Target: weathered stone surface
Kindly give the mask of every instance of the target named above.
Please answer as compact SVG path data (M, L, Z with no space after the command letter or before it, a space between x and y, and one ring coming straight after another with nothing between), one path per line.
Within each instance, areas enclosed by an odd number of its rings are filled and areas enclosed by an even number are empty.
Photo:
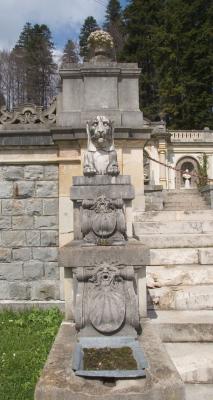
M58 218L55 216L35 216L35 225L34 225L36 229L57 229L58 225Z
M131 185L131 180L129 175L120 175L112 177L113 176L105 175L96 175L91 177L83 176L74 176L73 179L73 183L72 181L73 186L90 186L109 185Z
M0 248L0 262L10 262L11 260L11 249L4 248Z
M5 215L21 215L25 214L32 215L41 215L42 213L42 201L43 200L39 199L29 198L31 199L9 200L2 200L2 214Z
M199 252L199 258L200 264L213 264L213 248L207 248L205 249L200 249Z
M46 261L57 261L58 257L58 250L57 248L41 247L36 247L38 248L33 248L33 259L37 260Z
M31 299L34 300L48 300L55 299L55 300L60 298L59 287L58 283L54 281L48 280L44 280L46 281L39 281L32 283L31 290Z
M24 263L23 268L23 270L24 278L28 280L34 280L41 279L44 275L44 270L43 263L39 261L31 260L29 261Z
M58 263L56 262L46 262L45 264L44 262L45 277L48 279L56 279L58 280L60 276Z
M41 246L57 246L58 244L58 231L42 231L41 234Z
M19 182L14 183L14 197L17 198L25 198L32 197L34 194L34 182L21 181L17 181Z
M27 247L26 248L22 247L22 248L12 250L12 256L14 261L25 261L30 260L31 256L31 248Z
M177 369L181 376L184 382L191 383L198 383L213 384L213 343L167 343L165 345L168 352Z
M44 199L43 202L43 215L56 215L58 214L59 204L58 197L57 199L53 199L49 198L50 199Z
M9 282L1 280L0 281L0 299L3 300L7 300L9 296Z
M181 249L181 251L177 248L168 249L151 249L150 252L150 261L149 265L168 265L173 264L171 265L186 264L197 264L198 262L198 249L185 248Z
M20 300L26 300L30 298L30 293L29 286L27 283L19 282L10 282L9 285L9 289L6 298Z
M43 198L50 197L57 197L58 195L58 184L56 181L52 182L48 181L38 181L36 185L36 196L39 197L45 197Z
M4 177L4 179L9 180L19 180L24 178L24 168L21 166L5 166L7 167L3 167L4 173L3 171Z
M0 181L0 198L11 198L13 195L13 183L11 182L4 181Z
M29 229L33 228L34 224L34 220L33 216L23 215L19 216L16 216L12 217L12 228L16 230L21 229L21 230L25 229Z
M213 307L213 285L198 285L196 286L184 286L172 288L170 287L166 287L151 289L148 290L150 298L149 301L149 306L152 307L153 305L162 310L211 310Z
M25 231L15 231L10 230L12 231L3 231L2 234L2 242L5 246L12 247L19 247L26 246L26 242Z
M87 246L83 247L75 246L71 246L68 244L60 249L60 266L65 267L92 266L99 265L105 262L111 265L135 266L148 265L149 263L149 251L146 247L141 244L128 244L125 246Z
M213 390L213 384L200 384L202 383L196 384L191 384L187 383L186 385L185 383L185 388L186 396L185 400L201 400L199 399L206 400L212 400Z
M128 380L116 380L115 386L103 385L102 381L93 379L91 380L76 377L71 368L73 351L76 340L76 333L74 324L62 324L55 342L53 346L48 359L35 390L35 400L44 400L48 399L61 400L85 400L89 398L100 400L118 400L122 399L127 400L184 400L184 385L159 338L155 333L153 328L148 324L144 325L142 338L140 338L149 366L146 371L147 375L146 379Z
M139 235L138 237L141 242L142 243L154 249L171 248L193 248L202 247L208 247L213 246L213 234L187 234L183 235L179 234L173 234L169 234L151 235Z
M22 263L20 262L14 262L10 263L0 263L0 279L3 280L13 281L16 280L22 280L23 278Z
M43 178L44 167L39 165L26 165L24 169L24 175L25 179L32 180L42 180Z
M168 286L191 285L213 284L213 266L194 266L189 265L185 266L159 266L153 267L147 266L147 286L150 288Z
M0 216L0 230L3 229L7 229L11 228L11 217L9 216Z
M58 180L58 166L56 165L47 165L45 166L44 167L44 179L49 180Z
M26 231L26 242L27 246L40 246L40 231L34 230L28 230L30 231Z
M129 200L134 199L134 189L132 185L99 185L95 186L72 186L71 191L71 200L83 200L94 199L102 195L108 197L110 193L110 198L113 199L121 198L125 200Z

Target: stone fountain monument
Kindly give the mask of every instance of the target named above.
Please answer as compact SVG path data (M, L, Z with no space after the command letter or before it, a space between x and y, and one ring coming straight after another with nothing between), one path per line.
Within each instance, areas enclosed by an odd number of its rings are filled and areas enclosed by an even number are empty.
M74 222L74 240L60 249L60 263L65 272L65 296L66 320L61 327L35 391L35 400L85 400L89 398L93 400L140 400L184 400L183 385L159 338L146 318L145 266L149 264L149 253L147 248L133 238L132 227L132 205L135 195L130 176L120 174L114 140L114 127L111 118L113 113L118 124L119 116L123 114L123 124L131 123L132 112L137 120L143 122L139 110L133 111L112 110L111 104L116 102L114 98L102 113L96 111L97 104L91 110L92 99L87 111L83 110L72 116L83 122L86 114L89 118L86 123L87 145L83 162L83 176L77 176L73 178L70 198L73 202ZM93 81L85 85L86 92L89 86L94 96L94 81L96 77L101 86L96 88L100 91L105 103L109 100L109 93L104 97L103 87L108 84L107 75L116 76L119 68L124 72L123 80L130 78L136 65L111 63L101 55L101 61L95 56L90 68L88 64L82 67L87 77L93 72ZM109 357L111 362L114 356L113 351L120 349L122 356L128 348L131 354L130 358L134 360L134 366L130 368L130 361L124 368L122 359L120 367L102 368L104 349L113 350ZM88 348L91 352L89 361L98 353L98 362L95 368L86 366L86 355ZM59 122L64 117L67 125L70 115L62 110L59 116ZM123 88L129 86L122 81ZM96 71L94 78L94 67Z

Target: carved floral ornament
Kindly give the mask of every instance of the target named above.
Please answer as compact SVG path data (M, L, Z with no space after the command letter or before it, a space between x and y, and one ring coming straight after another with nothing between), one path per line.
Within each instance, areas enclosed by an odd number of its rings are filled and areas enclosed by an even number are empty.
M53 98L48 108L43 110L43 107L38 106L31 104L26 104L15 109L11 112L7 110L4 105L0 110L0 125L17 124L43 124L48 125L56 123L56 98Z

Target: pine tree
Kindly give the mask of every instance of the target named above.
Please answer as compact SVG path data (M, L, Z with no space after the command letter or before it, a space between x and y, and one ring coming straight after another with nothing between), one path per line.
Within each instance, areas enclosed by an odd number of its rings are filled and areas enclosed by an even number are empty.
M158 45L158 28L161 23L159 13L164 0L130 0L124 12L124 24L126 36L126 42L120 58L124 61L133 62L138 62L139 66L142 70L139 89L140 89L140 105L146 116L151 119L156 119L160 111L159 104L158 80L157 67L155 60L155 56Z
M80 56L82 57L84 61L87 61L90 57L91 55L89 50L88 47L87 41L90 34L94 31L98 30L99 28L96 19L92 16L90 16L86 18L82 27L80 31L79 41L80 49Z
M17 71L19 78L18 84L19 86L19 102L27 101L28 102L32 102L38 105L46 106L50 98L53 94L53 88L52 86L53 78L56 72L56 66L53 61L52 50L54 48L49 28L43 24L42 25L36 24L33 26L28 22L24 27L20 35L18 42L13 51L13 56L17 66Z
M79 62L79 58L77 50L75 43L71 40L69 39L66 44L63 53L62 60L62 64L71 63L77 63Z
M105 19L104 26L103 24L104 29L108 31L111 35L113 39L114 43L115 50L117 58L119 58L119 54L122 49L124 44L123 33L122 12L121 6L119 0L109 0L109 2L106 10Z

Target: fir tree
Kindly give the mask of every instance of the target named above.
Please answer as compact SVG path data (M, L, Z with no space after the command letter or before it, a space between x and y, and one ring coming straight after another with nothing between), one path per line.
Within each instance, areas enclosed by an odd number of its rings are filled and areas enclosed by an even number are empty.
M80 56L82 57L84 61L87 61L90 57L91 56L90 51L88 48L88 46L87 41L90 34L94 31L98 30L99 28L96 19L92 16L90 16L85 19L85 20L80 32L79 40L80 50Z
M79 62L79 58L76 46L73 41L69 39L66 44L63 53L62 60L62 64L71 63L77 63Z
M113 38L115 49L116 54L116 58L119 58L119 54L123 47L124 42L123 37L122 11L121 6L119 0L109 0L109 2L106 10L104 26L103 26L105 30L106 30L110 33Z

